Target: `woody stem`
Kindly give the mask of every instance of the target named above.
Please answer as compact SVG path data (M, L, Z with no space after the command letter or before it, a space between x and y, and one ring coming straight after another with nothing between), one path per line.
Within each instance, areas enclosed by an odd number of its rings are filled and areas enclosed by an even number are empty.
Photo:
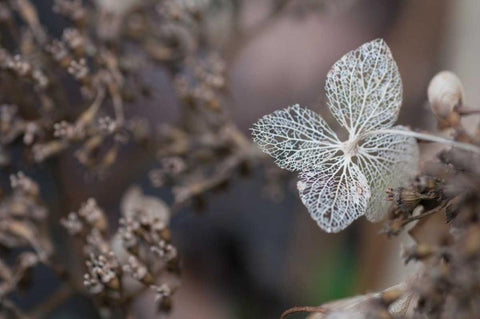
M382 130L378 130L365 133L362 137L366 137L367 135L380 134L393 134L413 137L417 139L422 140L449 145L453 147L474 153L480 154L480 147L471 144L459 142L450 139L437 136L429 134L416 132L415 131L405 130L386 129Z

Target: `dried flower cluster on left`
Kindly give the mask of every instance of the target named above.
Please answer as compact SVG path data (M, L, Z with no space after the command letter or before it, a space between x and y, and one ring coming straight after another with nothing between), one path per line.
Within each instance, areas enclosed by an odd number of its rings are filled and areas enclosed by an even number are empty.
M179 264L177 250L170 242L170 231L168 227L170 218L170 210L161 200L144 196L140 189L134 186L124 196L122 208L122 216L119 221L119 226L112 236L108 237L109 230L105 214L93 198L88 199L77 212L72 212L65 218L60 221L71 235L77 238L83 248L84 257L87 268L83 283L88 292L96 296L99 307L111 312L118 306L122 307L145 289L152 289L156 294L160 312L169 312L171 305L171 296L178 286Z
M144 291L156 294L158 310L165 314L170 308L173 294L178 288L179 254L170 241L169 221L172 214L187 205L203 206L210 191L225 188L237 174L245 175L252 166L266 158L233 122L227 111L234 102L228 89L228 73L238 53L275 20L295 11L291 0L272 0L272 8L258 24L246 26L242 21L245 11L240 1L140 0L54 0L51 9L46 3L27 0L0 1L0 165L4 177L13 174L11 191L3 184L1 203L1 247L7 249L1 260L0 318L46 318L74 293L95 301L95 311L104 318L134 318L133 304ZM152 186L171 193L173 200L167 204L158 198L143 195L141 189L133 188L125 194L117 228L112 227L112 208L101 209L102 198L75 198L85 203L79 207L69 207L71 199L63 195L76 191L58 186L58 207L39 197L52 193L44 179L33 181L18 171L24 171L28 177L51 173L57 181L65 177L59 162L74 159L83 173L100 181L120 166L127 156L127 149L136 151L135 156L152 159L155 165L147 174ZM52 269L61 283L56 292L27 312L11 300L11 293L21 288L33 266L41 263ZM159 97L157 80L151 81L151 74L159 74L174 94L179 111L159 113L159 118L140 117L137 106L149 104L162 107L171 97ZM71 259L59 254L59 244L50 238L60 220L72 240L65 240ZM266 191L274 196L279 194L281 173L271 168L266 175ZM180 113L179 119L168 121L171 113Z
M129 307L143 291L156 293L158 309L165 312L171 308L171 296L178 289L179 259L177 251L170 241L169 224L171 213L190 203L203 203L205 193L226 185L236 173L246 172L251 164L265 158L235 125L225 111L232 99L228 98L227 72L233 56L241 47L227 39L219 46L208 24L212 15L219 12L216 1L151 0L147 1L128 0L110 1L55 0L49 12L46 5L27 0L0 1L0 167L12 178L11 191L2 191L0 206L0 245L8 252L1 260L0 318L3 314L9 318L43 318L74 293L92 297L102 317L134 316ZM58 177L60 173L58 158L74 158L83 172L100 180L122 160L122 152L133 144L142 155L154 159L157 165L148 174L152 186L169 190L173 195L173 202L167 205L159 199L143 195L141 189L133 188L125 194L117 229L109 227L110 216L99 207L100 198L82 198L84 204L75 212L67 214L71 209L53 208L40 200L41 195L49 192L40 180L34 181L18 171L25 171L29 177L46 170ZM11 292L18 290L34 265L41 264L49 266L55 272L62 283L57 292L35 310L24 311L8 298ZM144 103L159 105L164 101L153 93L156 84L145 79L147 73L166 74L177 99L181 118L175 122L158 124L150 119L139 117L134 109ZM50 237L60 218L62 214L61 223L72 238L72 250L79 265L67 265L56 252L57 248ZM241 10L232 10L231 25L225 26L232 34L247 38L237 16L241 16ZM288 1L275 1L279 3L266 19L274 19L287 5ZM55 25L49 24L48 17L56 19ZM79 281L78 269L86 275ZM17 261L11 264L12 255Z

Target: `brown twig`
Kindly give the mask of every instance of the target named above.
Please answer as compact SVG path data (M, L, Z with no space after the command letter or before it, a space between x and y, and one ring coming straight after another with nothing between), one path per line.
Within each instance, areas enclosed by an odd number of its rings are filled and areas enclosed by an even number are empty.
M303 312L316 313L327 314L327 309L321 306L296 306L298 307L294 307L287 310L281 315L280 319L285 319L289 316L293 314Z
M422 219L426 217L434 214L440 211L445 208L445 206L447 205L443 204L428 211L418 215L414 216L412 216L408 218L402 222L402 227L414 221Z
M439 212L443 211L449 207L451 205L453 205L457 203L462 197L461 195L458 195L449 200L444 202L438 206L430 210L415 216L412 216L408 218L402 222L402 227L416 220L419 220Z
M28 318L33 319L38 319L47 318L47 315L57 308L72 296L74 292L69 284L63 283L57 290L54 294L50 295L46 301L42 303L36 308L29 313Z
M32 318L22 312L14 303L7 299L2 299L0 302L0 308L2 307L6 310L12 314L13 314L19 319L32 319Z

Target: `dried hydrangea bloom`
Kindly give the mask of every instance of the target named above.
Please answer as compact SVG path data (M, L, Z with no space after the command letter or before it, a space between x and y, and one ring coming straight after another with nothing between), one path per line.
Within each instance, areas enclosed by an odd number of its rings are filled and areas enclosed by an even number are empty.
M348 53L334 64L327 77L326 88L329 109L340 125L348 131L347 141L340 141L336 134L320 116L311 110L296 105L277 111L260 119L252 129L254 139L263 151L273 157L277 165L287 170L298 171L300 180L297 184L301 199L311 215L321 228L328 232L338 232L344 229L356 219L364 215L371 221L377 221L385 215L388 202L385 199L384 192L386 188L399 186L415 173L418 160L418 150L415 138L402 127L392 127L397 119L402 100L402 84L397 66L386 43L379 39L367 43L355 50Z

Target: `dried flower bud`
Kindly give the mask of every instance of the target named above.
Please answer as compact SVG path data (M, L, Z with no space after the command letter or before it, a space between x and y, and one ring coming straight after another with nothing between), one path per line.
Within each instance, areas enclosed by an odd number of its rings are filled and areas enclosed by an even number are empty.
M82 36L78 30L79 29L72 28L68 28L63 31L62 37L65 43L67 43L71 49L75 51L79 54L82 54L86 46L86 39Z
M403 296L404 292L405 294L405 289L399 288L396 288L392 289L386 290L381 293L381 300L385 305L389 305L393 303Z
M68 49L63 41L55 40L53 40L52 43L46 46L46 50L51 54L54 60L60 63L60 65L66 68L69 66L72 58L69 55Z
M172 301L171 299L174 292L173 288L166 284L163 284L159 286L151 286L151 287L155 292L155 302L157 303L159 311L162 312L166 312L170 311L172 305Z
M168 207L161 199L151 196L146 196L138 186L132 186L127 191L122 199L121 206L122 213L126 220L133 220L144 226L148 226L148 228L157 231L161 231L169 224L170 216L170 211Z
M40 133L40 128L38 124L34 122L26 122L25 125L23 140L24 144L27 145L31 145L34 141L36 136L41 134Z
M111 117L105 116L107 117L102 117L98 119L98 128L103 132L106 134L111 134L118 130L119 126L117 122L113 119Z
M61 139L67 140L74 141L82 139L85 135L86 134L85 130L81 127L71 124L65 121L60 121L62 122L55 123L53 127L54 129L54 136Z
M137 258L131 255L128 259L127 264L123 265L123 270L127 273L128 273L135 279L147 285L153 284L154 280L152 276L149 272L146 266L141 263Z
M150 249L154 254L168 262L169 261L174 260L177 256L177 251L175 247L163 240L159 240L156 244L151 246Z
M120 283L118 275L119 270L120 270L118 262L116 258L112 252L104 255L98 255L90 254L90 259L86 263L88 272L84 276L84 284L91 293L99 293L103 291L107 287L111 289L116 290L120 288Z
M60 221L62 225L63 226L64 226L70 235L76 235L82 232L83 228L83 224L76 213L72 212L65 218L62 218Z
M12 59L8 61L7 67L18 74L20 76L28 76L30 75L32 71L32 67L30 63L24 60L23 59L20 55L15 55Z
M0 106L0 129L2 133L2 134L6 134L11 128L12 124L15 120L17 116L18 111L18 107L15 105L13 105L4 104Z
M108 253L111 249L109 243L103 236L100 231L96 228L92 228L91 230L85 238L86 244L84 248L87 253L91 252L95 252Z
M163 169L153 169L155 170L151 170L148 175L152 186L157 188L161 187L165 185L166 179L165 173Z
M28 177L22 172L21 171L16 174L10 176L10 180L12 189L13 189L34 197L38 196L39 192L39 188L38 184Z
M179 157L175 156L171 157L167 157L162 159L161 160L162 167L165 173L169 175L177 175L185 171L187 165L183 159Z
M135 222L130 218L120 218L119 221L119 225L118 233L124 246L127 250L134 247L138 244L138 240L136 236L135 235L135 231L139 228L139 224Z
M81 0L55 0L54 3L53 10L58 13L67 17L74 21L80 22L86 19L87 13L86 9L83 6Z
M421 194L420 194L414 190L401 187L394 189L390 188L386 191L387 195L387 200L393 201L396 207L397 207L403 212L408 213L412 211L419 203L421 199Z
M39 89L44 89L48 86L49 82L49 81L46 75L40 70L33 70L32 74L32 78L35 82Z
M82 58L83 59L77 60L79 61L73 60L70 63L70 64L67 69L70 74L74 76L77 80L85 81L90 71L87 65L87 64L86 60Z
M83 203L77 214L89 223L93 227L101 231L106 230L107 226L107 222L105 214L99 206L94 198L90 198L84 203Z
M453 73L449 71L443 71L435 75L430 82L428 89L428 98L432 112L433 112L437 119L439 128L444 129L450 127L457 127L460 122L460 116L454 109L463 104L464 98L464 91L462 83L458 77Z
M439 178L432 176L423 174L416 177L414 182L413 184L417 190L418 192L422 193L431 192L439 189L442 182Z

